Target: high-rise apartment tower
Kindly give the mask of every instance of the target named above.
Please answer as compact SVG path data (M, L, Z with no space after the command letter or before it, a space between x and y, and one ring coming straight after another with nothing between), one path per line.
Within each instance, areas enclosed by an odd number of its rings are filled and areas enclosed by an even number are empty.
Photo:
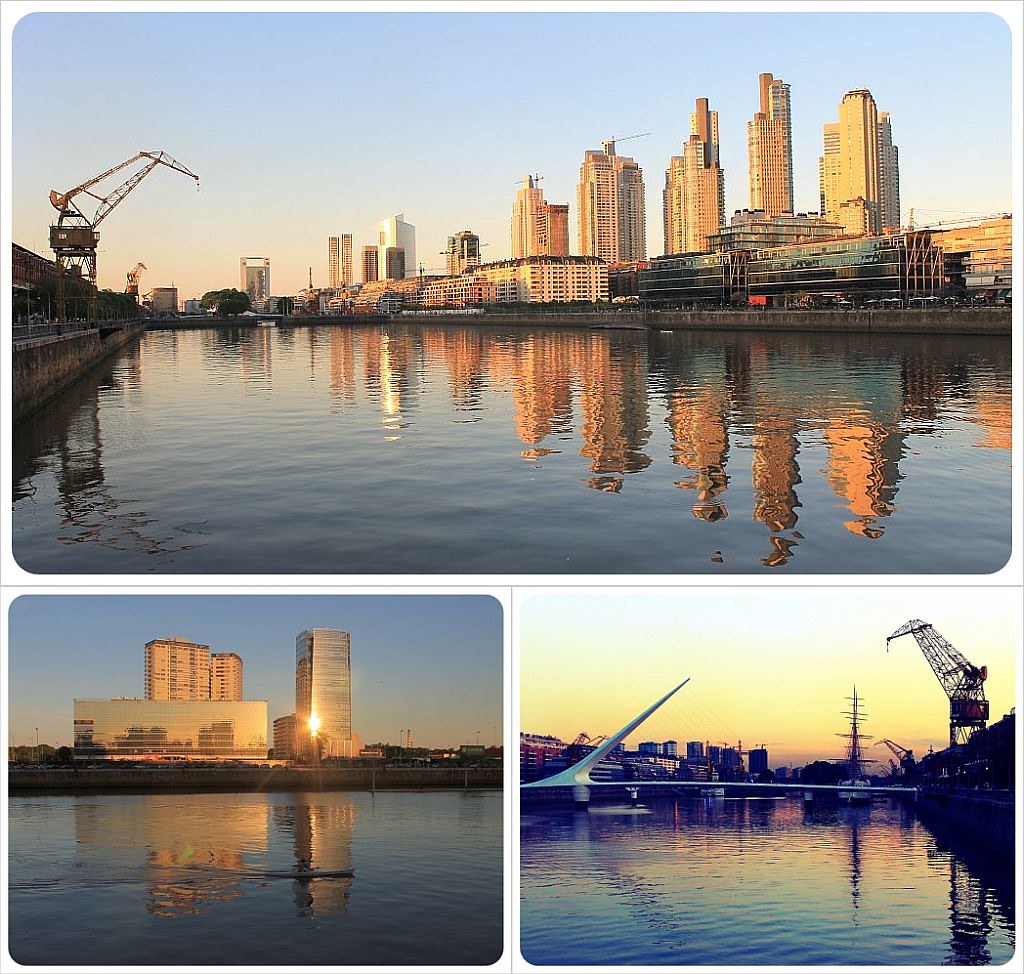
M364 245L362 249L361 265L362 283L368 283L379 280L379 259L378 248L373 245Z
M819 176L822 212L828 221L843 224L849 234L878 234L885 225L899 225L899 178L897 149L892 143L891 125L888 113L879 114L873 97L868 89L858 89L846 93L839 107L838 122L825 124L823 132L823 153L819 160Z
M579 221L579 250L583 256L594 256L611 263L646 260L644 189L642 171L633 158L617 156L615 140L606 140L601 150L587 150L581 167L577 198Z
M463 230L454 235L448 237L447 248L445 253L447 273L452 276L464 273L467 269L479 266L481 245L479 236L468 230Z
M725 189L724 174L719 162L718 112L710 110L707 98L697 98L694 112L690 116L690 137L683 145L683 155L672 157L667 171L663 202L664 238L665 253L672 254L705 252L709 249L708 237L716 233L725 222Z
M210 654L210 689L209 696L210 700L231 701L241 701L243 697L243 661L236 653L229 652Z
M794 213L790 86L768 73L761 73L759 77L760 108L747 124L750 194L750 210L763 210L768 217Z
M550 204L544 200L543 192L536 183L538 178L528 174L523 181L523 186L517 191L513 207L511 222L511 247L513 259L535 256L568 256L568 204Z
M181 637L151 639L145 646L145 700L170 701L210 700L210 651L208 645L198 644Z
M353 282L353 245L351 233L328 237L328 286L333 289L345 287Z

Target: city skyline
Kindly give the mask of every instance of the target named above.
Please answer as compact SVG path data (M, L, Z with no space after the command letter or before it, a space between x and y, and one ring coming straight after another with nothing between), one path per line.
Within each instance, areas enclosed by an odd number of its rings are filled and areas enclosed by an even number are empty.
M72 745L72 700L144 696L144 645L158 636L186 635L217 652L236 651L245 663L245 700L267 700L269 721L295 710L295 637L322 622L351 632L353 645L352 690L352 728L365 743L397 741L399 729L411 728L418 746L446 746L475 742L478 730L482 744L502 736L502 630L500 605L487 596L22 596L10 605L10 744L32 741L38 726L41 743Z
M684 14L537 14L500 22L506 49L496 55L486 43L503 15L253 15L175 14L97 15L35 14L19 22L14 35L15 74L14 239L45 254L49 188L66 188L144 146L165 148L200 172L204 193L195 204L174 179L152 180L102 231L99 286L122 289L125 270L144 257L151 287L175 284L183 297L231 285L238 254L268 255L274 265L275 293L292 294L305 284L311 262L316 283L327 283L322 241L340 224L352 230L354 249L371 242L381 213L406 212L435 268L447 237L467 225L478 233L492 261L510 253L508 219L516 176L526 171L543 173L548 200L573 200L582 152L613 136L651 130L652 136L626 143L645 176L647 253L661 253L661 175L686 134L686 116L696 97L707 97L721 115L721 167L727 173L725 216L749 205L746 125L758 107L758 74L769 71L791 86L795 208L818 209L817 167L822 132L846 92L864 86L891 115L900 154L902 208L941 218L939 211L985 213L1009 209L1009 35L1003 20L991 14ZM486 69L498 76L505 61L521 57L540 27L555 44L572 36L561 71L571 80L587 38L615 27L624 58L635 60L635 82L618 91L613 79L581 88L568 113L545 100L539 110L530 95L547 86L508 71L517 80L491 84L488 94L497 124L476 127L470 139L460 121L455 82L435 72L438 113L398 107L407 137L416 144L415 165L379 153L381 126L394 130L394 118L354 103L335 121L335 106L312 104L294 121L337 131L318 152L299 153L274 142L260 143L264 165L247 167L234 149L243 132L222 112L216 73L227 51L251 51L298 36L325 54L307 57L290 83L261 82L270 103L295 112L293 85L317 87L330 45L352 45L353 74L385 33L396 51L396 69L384 86L404 91L412 82L405 61L427 71L452 55L454 47L475 63L486 48ZM24 121L51 112L67 60L53 55L66 36L77 49L97 52L97 93L109 92L137 122L127 143L119 118L80 131L77 119L59 136L81 146L75 160L53 150L54 136ZM723 76L700 51L692 52L683 69L665 56L674 36L697 28L730 36L731 62L750 66ZM111 43L120 51L147 50L147 71L158 72L144 99L99 63ZM927 86L904 84L917 68L929 69L944 55L955 58L972 86L949 85L937 99ZM950 118L972 116L976 151L963 155ZM855 57L807 45L823 31L841 32ZM323 188L359 183L359 193L331 192L331 206L323 206ZM510 144L507 133L518 128L534 133L526 145ZM174 46L175 58L149 57L164 44ZM37 74L41 44L46 46L47 77ZM578 214L572 206L569 241L577 240ZM481 174L478 160L491 156L502 160ZM881 31L888 37L884 48L866 42ZM459 147L459 159L438 150L441 144ZM898 65L883 53L892 48L902 50ZM59 32L49 26L56 15L67 21ZM970 94L981 87L988 94L982 103ZM243 88L250 69L236 67Z
M571 742L582 730L593 736L612 734L686 676L692 680L675 699L625 740L632 749L641 741L697 740L768 747L772 768L842 757L837 733L846 731L846 700L855 685L868 715L863 729L877 740L889 738L921 754L948 746L948 701L914 640L900 640L886 653L886 637L911 618L925 619L978 665L988 665L987 691L993 723L1013 708L1016 701L1015 634L1020 623L1001 590L971 590L970 599L919 588L900 590L748 590L586 595L534 596L523 603L520 625L520 729L527 734L549 734Z

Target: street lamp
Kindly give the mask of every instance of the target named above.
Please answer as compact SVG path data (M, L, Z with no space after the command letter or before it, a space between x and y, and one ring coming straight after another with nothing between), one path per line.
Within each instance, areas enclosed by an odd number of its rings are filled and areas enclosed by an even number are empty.
M39 735L38 726L35 729L36 742L35 743L35 764L40 764L39 755Z

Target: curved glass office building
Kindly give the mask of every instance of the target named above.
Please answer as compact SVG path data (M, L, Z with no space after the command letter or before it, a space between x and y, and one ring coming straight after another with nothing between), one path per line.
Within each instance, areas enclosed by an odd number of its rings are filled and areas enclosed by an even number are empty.
M342 630L327 628L315 628L300 633L296 638L296 749L301 753L310 750L313 734L311 719L315 718L315 732L322 745L322 757L352 757L350 634Z

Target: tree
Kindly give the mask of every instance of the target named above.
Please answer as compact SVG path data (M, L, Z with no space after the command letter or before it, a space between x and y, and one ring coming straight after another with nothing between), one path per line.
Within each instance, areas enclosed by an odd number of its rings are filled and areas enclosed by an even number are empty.
M72 748L68 746L60 746L56 752L56 757L57 763L66 765L72 763L74 756L74 752Z
M841 764L825 761L815 761L803 768L800 777L801 782L808 784L836 785L844 774L846 768Z
M206 310L215 309L220 315L237 315L250 310L251 304L248 294L233 288L206 292L201 299L201 303Z
M292 314L294 307L294 300L288 297L282 297L277 300L276 309L277 313L285 316L289 316Z

